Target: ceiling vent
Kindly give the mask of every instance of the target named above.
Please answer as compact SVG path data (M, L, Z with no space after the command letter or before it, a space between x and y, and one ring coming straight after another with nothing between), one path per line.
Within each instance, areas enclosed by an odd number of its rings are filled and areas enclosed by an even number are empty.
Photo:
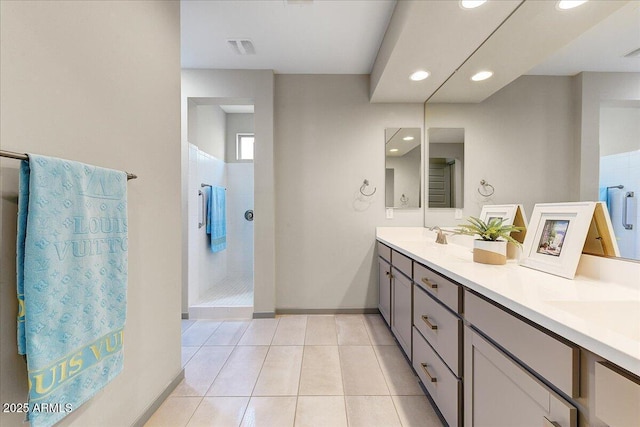
M623 57L630 58L640 58L640 48L639 48L630 52Z
M247 39L227 39L227 42L230 47L236 54L243 55L251 55L255 54L255 49L253 44L251 40Z

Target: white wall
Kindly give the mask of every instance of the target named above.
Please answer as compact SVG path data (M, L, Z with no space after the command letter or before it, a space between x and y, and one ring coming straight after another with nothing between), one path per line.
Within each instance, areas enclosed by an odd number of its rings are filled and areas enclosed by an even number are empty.
M227 174L227 249L228 255L227 264L228 274L234 277L253 278L254 251L253 236L254 231L253 222L247 221L244 217L245 210L254 210L254 169L252 163L230 163L226 164Z
M274 185L273 90L274 81L273 72L269 70L205 70L189 69L182 71L182 123L187 124L188 99L197 97L253 104L255 108L254 120L256 141L254 167L255 202L254 242L256 257L254 261L254 313L269 315L273 314L275 309L275 193ZM183 218L188 218L186 207L188 158L187 125L182 127L182 146ZM183 238L182 264L186 267L189 255L187 239ZM183 272L182 282L183 286L183 303L187 296L188 273ZM182 226L186 227L186 219Z
M227 129L226 138L226 162L229 163L236 163L234 162L243 163L251 162L253 161L241 160L236 160L236 133L254 133L254 113L232 113L226 115L226 125Z
M570 201L578 200L577 190L578 174L577 166L573 160L575 153L575 92L572 77L522 76L480 104L425 104L425 128L465 128L464 217L480 215L481 205L523 203L527 214L531 214L534 203ZM427 209L425 213L425 225L457 225L463 221L454 219L454 209ZM494 195L488 199L480 196L477 190L483 178L496 188Z
M196 109L197 119L197 145L199 149L215 157L224 161L225 157L226 113L217 105L197 105Z
M124 347L124 371L101 392L62 422L59 426L125 426L133 424L181 371L179 303L181 270L180 189L180 27L178 2L114 1L18 2L1 1L0 6L0 104L1 114L0 139L3 149L55 156L137 173L139 179L128 182L129 260L128 300ZM2 176L2 247L0 286L0 402L23 402L28 393L24 361L16 354L15 229L17 161L3 159L0 169ZM0 413L0 425L21 427L23 418L20 414Z
M377 306L377 282L374 247L376 226L422 226L422 209L395 210L395 219L386 221L384 208L385 156L385 127L407 127L422 128L424 107L420 104L369 104L369 77L364 75L277 75L275 89L276 222L277 309L317 309L372 308ZM359 189L365 178L371 183L368 192L377 187L376 195L365 200L359 199ZM261 213L256 209L256 220Z

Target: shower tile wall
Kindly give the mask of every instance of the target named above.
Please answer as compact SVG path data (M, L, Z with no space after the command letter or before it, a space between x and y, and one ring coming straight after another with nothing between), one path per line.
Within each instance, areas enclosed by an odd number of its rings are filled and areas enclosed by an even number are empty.
M210 252L209 237L206 233L204 227L198 229L198 222L203 221L202 214L202 201L198 195L202 183L226 187L225 166L224 162L200 150L196 146L189 144L189 181L188 185L189 191L188 207L189 223L189 254L188 258L189 292L189 304L193 305L201 300L204 296L208 296L215 287L215 284L221 282L227 276L227 264L228 254L227 250L216 253Z
M618 244L622 257L640 259L640 240L638 236L640 225L640 209L638 209L638 198L640 198L640 150L633 151L600 157L600 187L624 185L623 189L609 189L610 214ZM635 197L628 200L628 223L633 223L633 230L625 230L622 225L623 201L625 194L631 191L635 193Z

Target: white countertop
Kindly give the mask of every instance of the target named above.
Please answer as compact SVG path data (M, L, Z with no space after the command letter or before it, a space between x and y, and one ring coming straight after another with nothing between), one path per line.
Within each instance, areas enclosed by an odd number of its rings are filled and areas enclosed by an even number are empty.
M640 376L640 263L587 256L583 256L575 280L570 280L521 266L514 260L509 260L506 265L497 266L474 263L467 236L448 236L450 243L446 245L435 244L435 233L420 227L377 227L376 238L385 244L549 330L635 374Z

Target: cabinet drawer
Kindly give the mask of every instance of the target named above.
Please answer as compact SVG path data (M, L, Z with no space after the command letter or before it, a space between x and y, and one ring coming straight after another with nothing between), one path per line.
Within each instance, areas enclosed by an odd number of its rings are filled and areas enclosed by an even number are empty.
M572 397L579 397L579 348L575 345L555 338L521 320L470 292L465 292L465 318L472 324L522 362L538 373L563 392Z
M413 323L454 373L460 378L462 372L461 368L462 360L459 356L462 326L462 320L433 299L426 291L422 290L419 286L415 285L414 294Z
M462 306L461 302L462 290L460 286L428 268L417 263L414 263L414 271L413 280L421 287L441 301L455 312L460 313Z
M465 425L479 427L492 426L573 427L577 426L577 408L571 404L544 384L480 335L470 328L465 328L465 378L464 389Z
M412 260L404 255L392 249L392 260L391 265L410 278L412 277Z
M461 419L460 414L460 407L462 388L461 380L452 374L430 346L420 335L417 330L414 330L413 337L413 365L414 369L438 407L448 424L452 427L458 426Z
M382 243L381 242L377 242L377 249L378 255L386 260L386 261L391 262L391 248L390 248Z
M595 364L595 413L596 417L613 427L618 426L636 426L640 425L640 409L639 405L640 399L640 380L630 374L620 371L614 366L606 362L599 362Z

